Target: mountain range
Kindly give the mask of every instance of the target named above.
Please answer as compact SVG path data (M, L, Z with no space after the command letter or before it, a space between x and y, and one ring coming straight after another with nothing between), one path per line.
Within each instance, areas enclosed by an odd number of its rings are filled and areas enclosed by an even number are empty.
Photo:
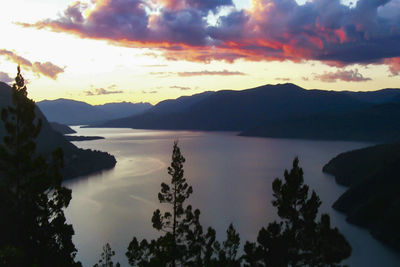
M396 123L400 118L400 89L385 89L369 92L329 91L323 90L307 90L293 84L288 84L267 85L239 91L233 90L225 90L214 92L209 92L163 101L140 114L100 123L90 124L95 127L124 127L146 129L166 129L220 131L237 131L246 136L340 140L353 140L379 142L400 140L400 126Z
M145 111L152 107L152 105L148 103L133 103L127 102L113 103L109 103L101 105L91 105L84 102L60 98L62 99L50 100L44 100L36 103L37 105L49 121L70 125L82 125L104 121L136 115Z
M65 139L62 134L54 130L38 107L36 110L36 117L42 119L42 125L40 133L36 140L37 147L36 152L46 157L50 156L52 151L58 147L62 148L64 153L64 169L61 171L66 179L89 174L114 167L116 163L115 157L105 152L80 149ZM0 110L11 105L12 90L10 86L4 83L0 82ZM0 120L0 137L1 143L6 133L3 121Z

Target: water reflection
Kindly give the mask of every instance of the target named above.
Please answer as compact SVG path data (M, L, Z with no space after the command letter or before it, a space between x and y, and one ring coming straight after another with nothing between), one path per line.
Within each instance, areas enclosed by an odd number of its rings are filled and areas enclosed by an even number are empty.
M322 166L339 153L368 145L364 143L313 141L282 139L250 138L236 136L232 133L212 133L180 131L158 131L123 129L108 129L76 128L78 135L99 135L107 138L102 140L75 142L79 147L106 151L116 156L118 163L113 170L65 182L65 185L73 190L73 198L65 215L74 226L75 232L74 241L79 251L78 258L87 266L92 266L98 259L103 244L110 242L123 266L127 265L124 254L133 234L139 238L153 238L157 235L150 222L153 211L160 206L157 199L160 183L169 178L165 170L169 164L173 140L179 138L182 152L186 159L185 174L195 191L190 200L194 207L201 210L201 221L204 227L211 226L217 230L218 237L222 239L229 224L233 222L240 235L241 239L254 241L260 228L276 218L276 212L270 203L272 195L271 184L274 178L282 176L285 168L290 168L294 157L298 155L305 174L305 182L320 195L322 202L322 211L330 213L332 224L337 226L349 240L353 248L353 256L348 262L351 266L400 266L400 258L371 237L366 231L346 223L343 215L331 209L332 204L346 188L338 186L332 178L321 172Z

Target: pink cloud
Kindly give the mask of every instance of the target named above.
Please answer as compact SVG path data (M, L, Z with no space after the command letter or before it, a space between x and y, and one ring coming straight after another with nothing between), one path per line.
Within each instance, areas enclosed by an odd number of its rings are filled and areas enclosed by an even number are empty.
M31 67L32 65L32 64L29 60L14 53L14 52L3 49L0 49L0 55L5 56L7 59L16 63L19 65L27 67Z
M393 76L396 76L400 74L400 57L395 58L385 59L385 63L389 66L389 70Z
M64 72L64 69L50 62L43 62L45 63L37 62L32 62L25 58L20 56L13 52L8 50L2 49L0 49L0 56L4 56L9 60L31 71L36 74L45 76L55 80L58 76L59 74Z
M50 62L41 63L39 62L34 62L32 66L32 68L33 72L42 74L43 75L56 80L59 74L64 72L64 69L59 67L58 66L53 64Z
M325 82L335 82L338 80L349 82L362 82L371 80L371 78L365 77L360 73L359 74L358 69L354 69L356 70L348 70L350 71L343 70L339 70L336 72L325 72L322 74L315 74L314 76L314 80L319 80Z
M301 5L294 0L252 0L253 8L244 10L229 9L213 26L207 23L207 16L225 6L233 7L232 0L154 0L150 1L134 0L92 0L92 6L79 2L72 3L57 20L41 20L33 24L19 23L21 26L69 33L85 38L106 40L113 44L122 46L154 48L163 51L166 58L170 59L208 62L212 60L223 60L231 62L237 59L256 61L280 61L289 60L297 63L306 60L317 60L331 65L344 66L356 63L363 64L375 63L380 64L387 64L388 60L400 57L400 12L393 12L399 5L399 0L384 0L380 1L360 0L352 7L343 5L340 0L314 0ZM396 74L396 63L389 69Z

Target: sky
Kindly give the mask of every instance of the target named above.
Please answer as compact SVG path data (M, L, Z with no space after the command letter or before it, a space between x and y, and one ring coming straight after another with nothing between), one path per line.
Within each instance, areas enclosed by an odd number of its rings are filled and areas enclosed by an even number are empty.
M68 98L95 104L124 101L157 103L162 100L209 91L226 89L241 90L262 85L292 82L306 89L369 91L384 88L400 88L400 0L360 0L350 1L328 0L113 0L3 0L0 4L0 80L11 84L16 74L17 64L21 65L23 75L28 82L29 96L36 101L47 99Z

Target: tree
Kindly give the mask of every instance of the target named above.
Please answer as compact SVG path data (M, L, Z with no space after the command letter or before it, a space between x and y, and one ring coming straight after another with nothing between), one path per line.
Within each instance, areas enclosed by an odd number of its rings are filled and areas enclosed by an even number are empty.
M237 258L237 255L240 244L240 239L239 235L234 228L232 224L231 223L226 232L227 234L227 240L222 243L222 247L220 248L218 242L216 250L218 253L218 259L215 263L214 266L230 266L228 267L240 266L241 260L242 262L241 258Z
M120 264L118 263L114 264L112 260L112 258L115 254L115 251L112 250L110 245L108 242L107 244L103 246L103 251L101 254L101 258L98 263L93 266L94 267L120 267Z
M215 237L215 230L210 227L205 234L200 223L200 211L197 209L193 211L192 205L184 206L185 201L193 193L193 189L186 181L184 175L183 164L185 161L176 140L173 146L172 161L170 167L168 167L168 173L171 177L170 184L161 183L161 191L158 195L159 202L169 204L170 209L163 213L158 209L153 213L152 220L152 224L155 229L165 233L157 239L149 241L143 239L140 243L135 236L130 243L126 254L131 265L138 266L221 266L218 261L222 260L234 267L233 262L240 262L240 259L236 259L236 255L240 240L239 236L235 231L232 224L228 230L228 239L223 244L222 249Z
M13 266L80 266L74 259L76 252L72 239L74 232L72 226L67 224L64 214L63 209L67 207L71 199L71 190L61 186L62 176L59 171L63 164L63 154L61 149L57 149L52 153L52 157L47 159L36 154L35 140L41 129L42 121L36 117L35 108L35 103L27 97L27 89L19 67L12 90L12 105L1 111L1 118L7 133L4 139L4 143L0 145L0 212L2 216L0 223L0 265Z
M249 266L335 266L340 266L339 263L350 256L352 249L342 234L340 234L337 228L331 228L329 215L325 214L322 215L320 221L316 221L316 219L321 202L314 190L309 196L309 187L303 184L303 170L298 166L299 161L296 157L293 162L292 170L289 172L285 169L284 178L284 182L278 178L274 180L272 186L275 198L272 202L273 206L278 209L278 214L281 219L280 222L273 222L268 225L267 229L263 228L258 233L257 244L247 242L244 249L245 253L244 258Z

